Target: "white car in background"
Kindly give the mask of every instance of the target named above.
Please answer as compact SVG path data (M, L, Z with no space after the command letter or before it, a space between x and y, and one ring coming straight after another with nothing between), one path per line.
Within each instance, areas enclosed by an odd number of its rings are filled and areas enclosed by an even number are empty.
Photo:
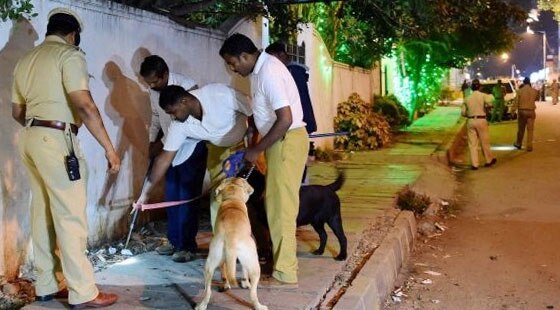
M513 108L513 101L516 95L516 90L514 86L509 79L502 79L502 84L505 88L506 92L504 99L505 103L504 105L503 118L501 119L508 120L513 120L517 118L517 114ZM481 86L480 91L487 94L492 94L492 90L497 84L497 80L480 80Z

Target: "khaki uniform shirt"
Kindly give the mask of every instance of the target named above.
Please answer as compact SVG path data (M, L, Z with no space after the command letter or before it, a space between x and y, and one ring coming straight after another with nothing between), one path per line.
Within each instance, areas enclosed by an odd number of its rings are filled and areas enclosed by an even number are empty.
M74 91L83 90L89 90L88 80L89 76L84 55L77 47L66 43L63 39L55 35L49 35L43 42L18 61L14 70L14 79L12 90L12 103L26 105L26 119L36 118L43 120L53 120L72 123L79 126L82 122L78 115L74 112L68 98L67 94Z
M517 91L515 100L514 101L514 108L521 110L535 110L536 108L535 102L539 97L539 92L528 84L526 84Z
M478 91L473 91L471 95L467 97L462 108L462 115L467 117L478 116L485 116L486 114L485 110L485 106L491 106L493 101L493 96L488 94L483 93L477 90Z

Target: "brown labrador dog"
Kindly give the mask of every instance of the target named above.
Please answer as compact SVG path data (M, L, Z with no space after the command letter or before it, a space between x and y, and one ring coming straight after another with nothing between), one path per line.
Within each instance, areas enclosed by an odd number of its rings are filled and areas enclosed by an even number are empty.
M224 285L224 290L230 289L231 285L238 286L235 274L236 268L236 260L240 261L243 271L243 278L241 282L241 287L250 289L250 298L255 310L265 310L269 308L259 303L257 296L257 287L260 277L260 268L256 246L251 234L251 228L248 216L246 203L249 197L253 193L253 189L244 178L227 178L216 189L217 200L220 204L215 223L214 235L209 246L209 252L204 271L205 283L205 292L204 299L196 306L195 310L205 310L210 300L212 278L215 270L218 266L222 267L222 276L225 280Z

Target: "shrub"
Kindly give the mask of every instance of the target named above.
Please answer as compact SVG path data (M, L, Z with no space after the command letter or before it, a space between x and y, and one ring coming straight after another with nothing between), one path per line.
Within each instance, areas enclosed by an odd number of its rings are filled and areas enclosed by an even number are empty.
M415 214L420 215L424 213L424 212L429 206L431 202L430 198L426 195L418 194L412 190L407 186L398 194L397 201L397 206L402 210L409 210L414 212Z
M396 129L401 128L407 126L411 124L408 111L406 109L398 100L393 94L388 96L375 96L374 98L373 111L382 115L386 118L391 127Z
M336 131L346 131L350 134L346 136L340 136L335 139L335 146L349 150L355 150L376 149L381 147L390 141L391 135L390 130L390 126L386 119L381 115L373 112L372 105L362 100L357 93L353 93L346 101L339 103L337 110L337 115L334 120L334 127Z

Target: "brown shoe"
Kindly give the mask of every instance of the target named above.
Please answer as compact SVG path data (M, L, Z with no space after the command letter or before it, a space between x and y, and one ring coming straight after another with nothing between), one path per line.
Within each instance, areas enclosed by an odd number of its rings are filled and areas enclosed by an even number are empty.
M118 296L116 294L99 292L98 296L94 299L90 301L83 303L74 305L70 304L70 308L73 309L96 308L100 308L109 306L113 304L118 300Z
M268 277L264 277L260 280L259 284L262 288L277 289L297 289L298 287L298 283L290 283L281 281L271 276L266 276Z

